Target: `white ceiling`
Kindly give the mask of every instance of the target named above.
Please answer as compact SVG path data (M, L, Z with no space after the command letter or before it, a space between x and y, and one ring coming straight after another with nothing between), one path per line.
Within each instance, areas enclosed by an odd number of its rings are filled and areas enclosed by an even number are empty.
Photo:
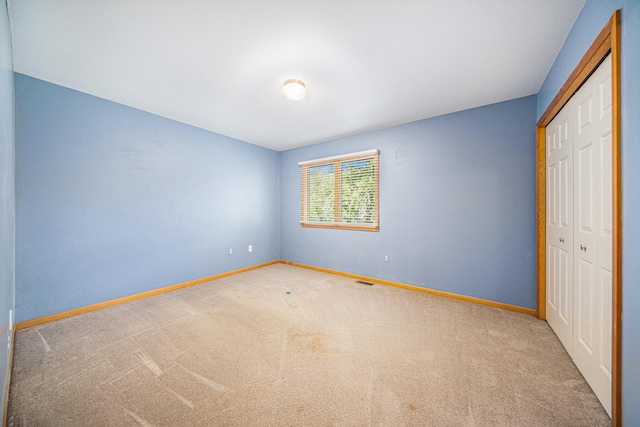
M151 0L9 0L15 71L251 143L279 151L537 93L585 0ZM309 94L301 101L288 101L281 93L282 82L292 77L305 81Z

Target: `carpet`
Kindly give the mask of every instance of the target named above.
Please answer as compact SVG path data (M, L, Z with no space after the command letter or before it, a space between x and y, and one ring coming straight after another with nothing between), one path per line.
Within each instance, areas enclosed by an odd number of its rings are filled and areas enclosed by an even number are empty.
M547 323L532 316L378 284L371 286L347 278L282 264L277 264L16 332L7 424L11 426L432 426L607 426L611 421Z

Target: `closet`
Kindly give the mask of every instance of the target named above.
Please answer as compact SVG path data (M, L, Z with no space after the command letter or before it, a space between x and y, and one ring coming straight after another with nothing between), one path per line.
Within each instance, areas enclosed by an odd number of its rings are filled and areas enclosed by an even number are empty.
M607 56L585 83L578 90L545 129L546 157L546 314L548 322L606 410L611 416L612 294L613 207L612 200L612 93L610 56Z

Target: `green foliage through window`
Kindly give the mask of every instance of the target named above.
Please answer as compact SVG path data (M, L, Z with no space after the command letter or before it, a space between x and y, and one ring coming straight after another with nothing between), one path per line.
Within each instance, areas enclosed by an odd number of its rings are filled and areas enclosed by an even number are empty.
M307 227L362 229L378 230L378 154L377 149L365 152L300 163L302 180L302 225Z
M375 220L375 210L376 200L374 159L366 159L347 162L342 164L341 182L341 222L350 223L373 223Z
M308 184L309 188L308 213L308 217L309 221L318 222L333 222L335 215L335 188L334 165L323 165L309 168L309 177Z

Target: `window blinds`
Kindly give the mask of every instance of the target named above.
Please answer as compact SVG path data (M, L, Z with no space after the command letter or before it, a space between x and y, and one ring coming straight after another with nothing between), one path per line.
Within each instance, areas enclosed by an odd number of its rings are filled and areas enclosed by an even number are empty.
M379 151L374 149L366 151L307 161L299 163L301 170L301 225L305 227L354 229L375 231L379 229L378 223Z

